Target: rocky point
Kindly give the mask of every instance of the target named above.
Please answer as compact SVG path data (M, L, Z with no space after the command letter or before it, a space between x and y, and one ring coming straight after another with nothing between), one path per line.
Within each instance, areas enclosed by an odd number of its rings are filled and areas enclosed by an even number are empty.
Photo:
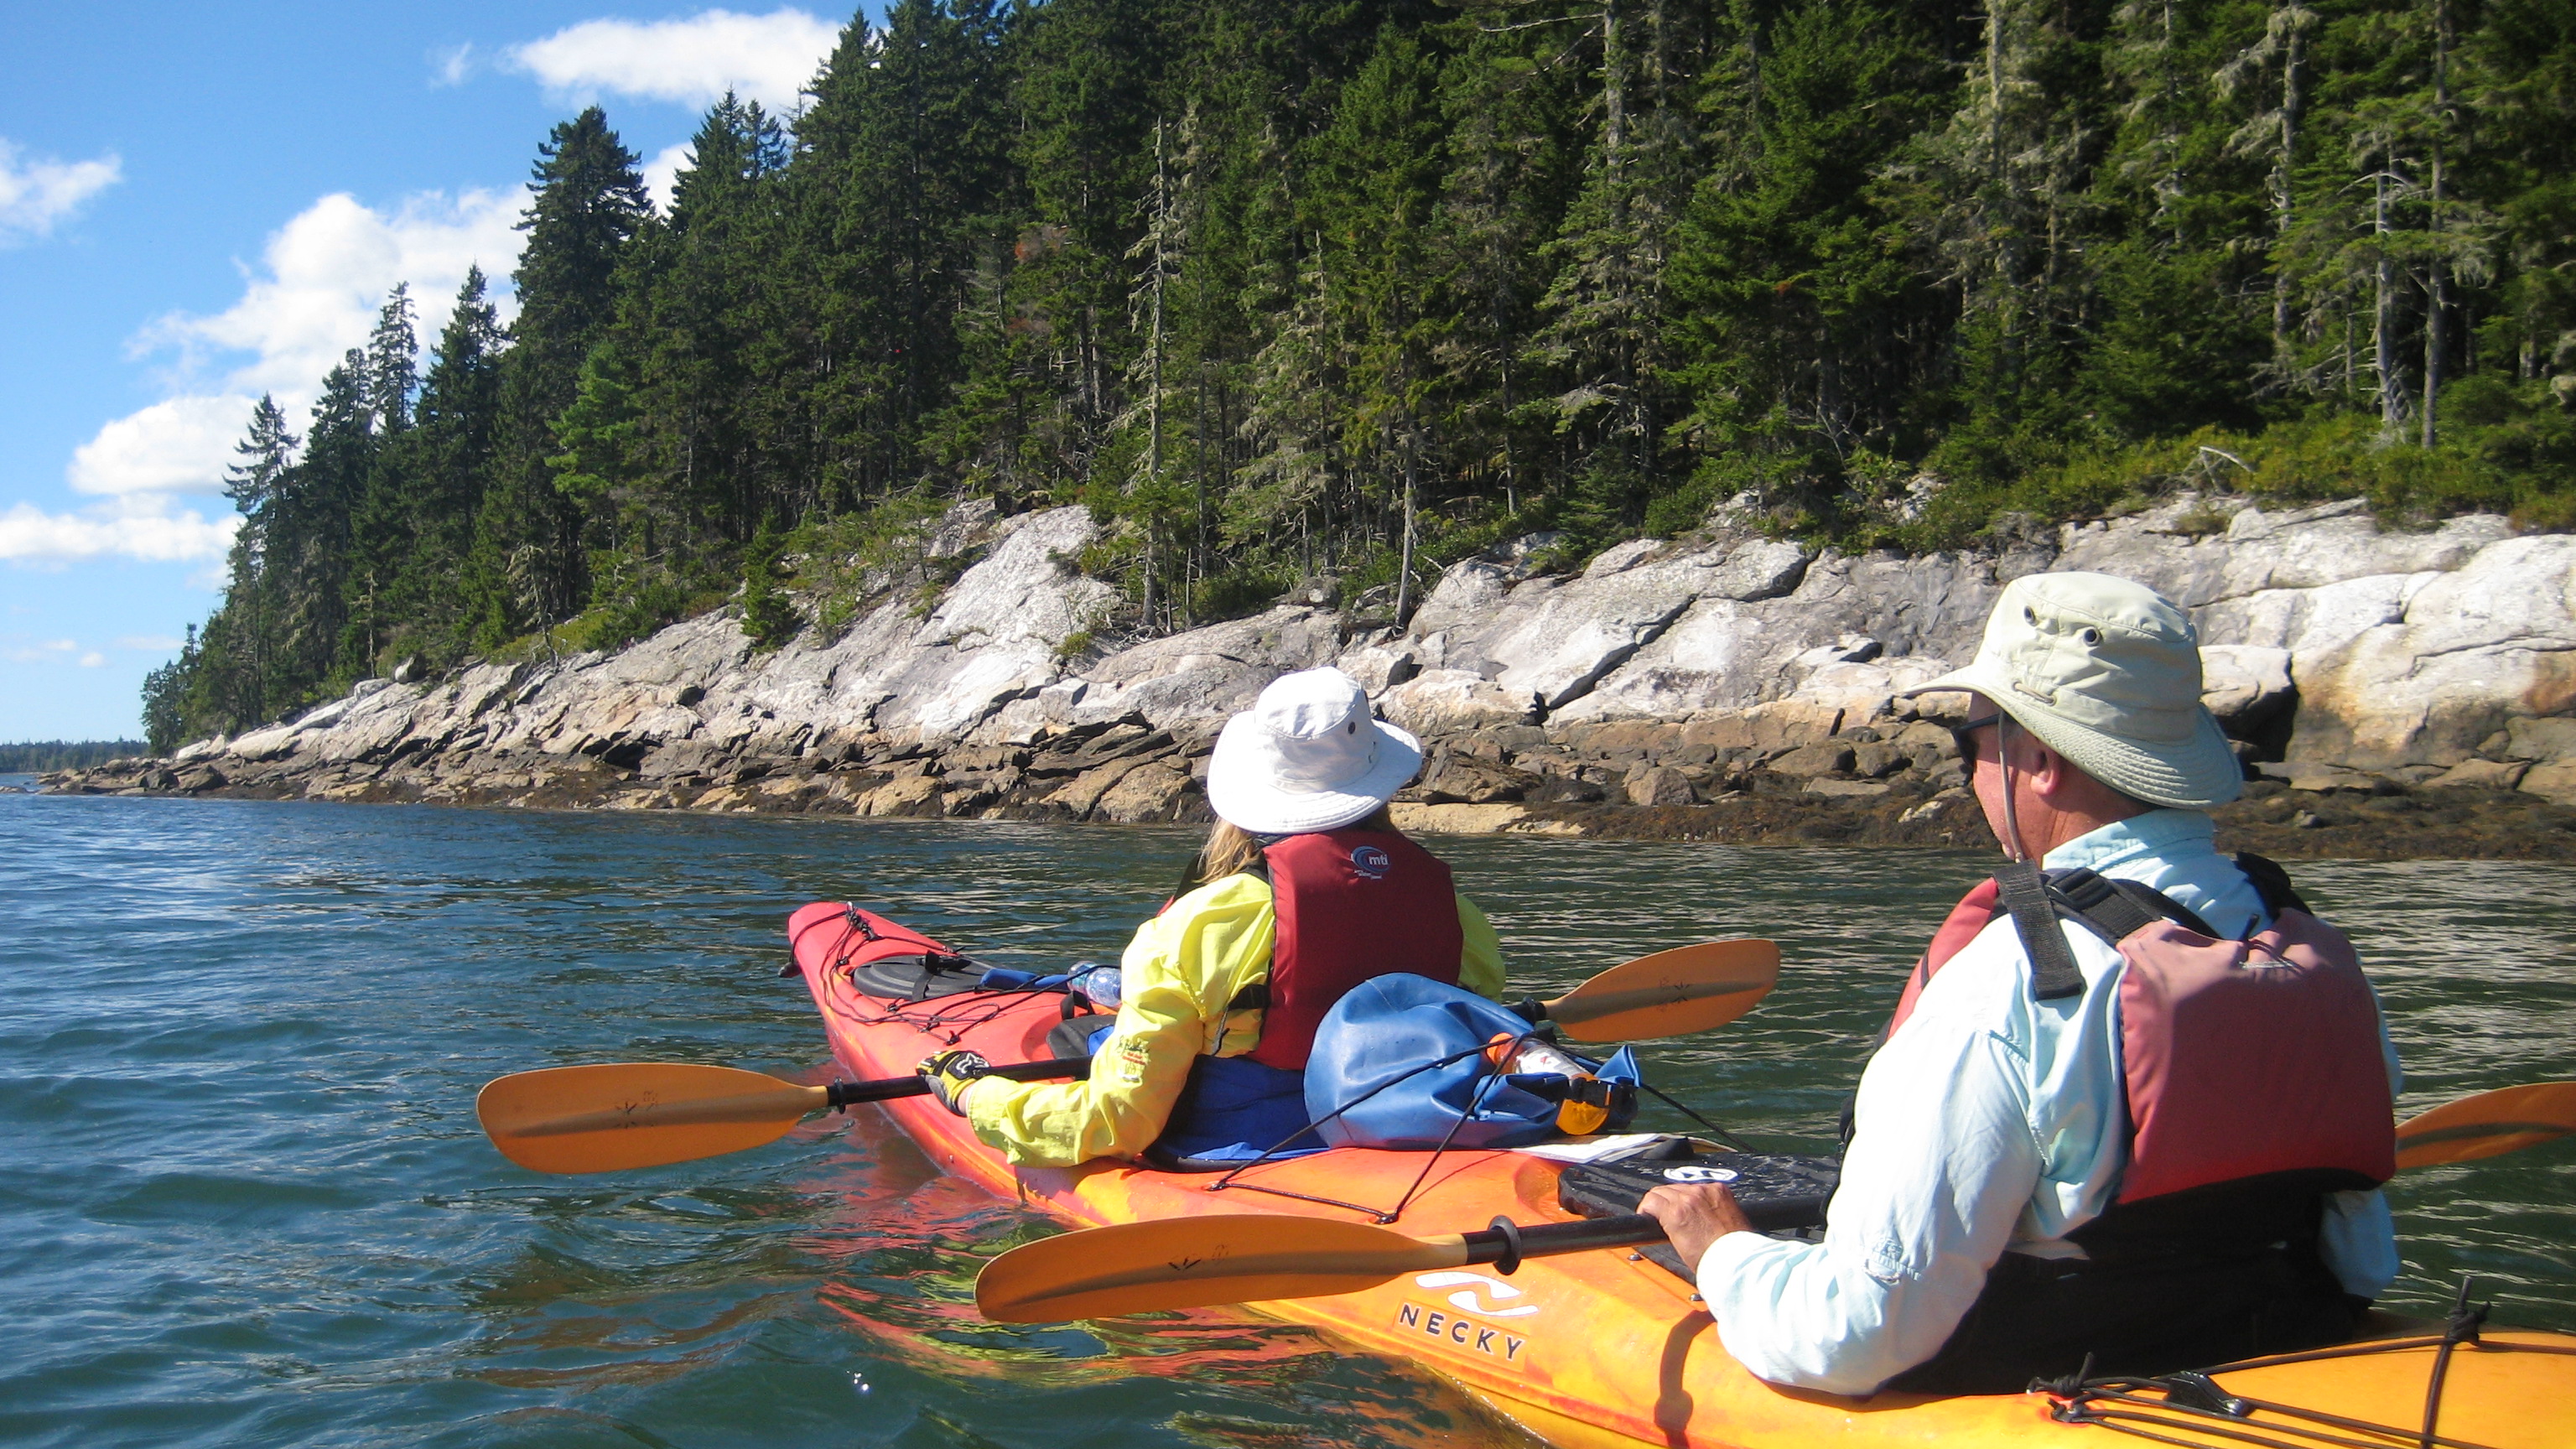
M1947 734L1957 696L1896 697L1971 656L1997 590L2013 576L2050 569L2093 569L2146 581L2191 611L2203 637L2207 700L2249 763L2248 797L2220 815L2230 843L2278 855L2576 855L2576 536L2516 534L2500 517L2465 516L2420 533L2381 529L2357 502L2286 512L2184 495L2154 510L1985 553L1850 556L1721 525L1687 538L1621 543L1573 574L1541 571L1527 542L1455 565L1402 628L1308 599L1164 637L1104 642L1117 595L1073 563L1098 530L1080 507L997 517L988 504L963 505L941 523L930 552L970 564L927 606L918 581L887 577L846 628L758 651L729 610L686 621L619 652L466 666L433 681L370 680L287 723L45 780L56 792L1120 822L1205 820L1205 762L1219 724L1281 671L1331 663L1361 679L1385 717L1423 736L1429 760L1397 808L1406 828L1789 842L1983 845L1988 838Z

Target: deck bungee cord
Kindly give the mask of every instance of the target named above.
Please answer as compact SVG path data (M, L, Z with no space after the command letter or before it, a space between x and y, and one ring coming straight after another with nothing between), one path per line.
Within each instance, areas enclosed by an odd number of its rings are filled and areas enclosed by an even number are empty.
M2442 1334L2361 1341L2302 1352L2262 1357L2159 1376L2090 1376L2090 1362L2069 1380L2036 1382L2031 1389L2052 1399L2051 1415L2057 1422L2099 1426L2134 1437L2197 1448L2205 1441L2177 1438L2156 1429L2186 1430L2271 1449L2391 1449L2410 1444L2422 1449L2491 1449L2495 1446L2443 1435L2437 1431L2454 1352L2464 1346L2488 1353L2576 1356L2576 1345L2482 1340L2481 1331L2492 1305L2470 1306L2475 1277L2464 1278ZM2384 1355L2433 1347L2420 1427L2411 1429L2228 1391L2216 1382L2216 1376L2263 1368ZM2253 1424L2252 1416L2258 1412L2305 1422Z

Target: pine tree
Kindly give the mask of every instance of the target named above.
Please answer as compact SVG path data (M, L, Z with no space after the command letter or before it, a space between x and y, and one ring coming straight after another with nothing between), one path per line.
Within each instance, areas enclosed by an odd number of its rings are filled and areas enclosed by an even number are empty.
M409 297L408 283L398 283L382 308L365 350L365 373L363 383L371 430L382 439L407 431L412 421L412 395L418 381L416 369L418 346L414 324L416 312Z
M576 393L581 365L616 312L614 281L620 254L651 212L636 155L625 149L595 105L555 128L542 146L530 185L532 202L519 225L529 236L513 278L520 306L511 346L503 356L493 472L480 511L474 562L467 575L479 644L493 648L528 628L566 618L586 596L586 559L579 511L555 489L545 459L555 451L549 424Z
M421 387L408 451L411 540L390 595L395 614L415 626L406 644L443 663L460 656L471 644L465 610L457 585L465 575L474 541L474 527L492 465L499 404L501 352L506 342L479 266L469 266Z
M2292 368L2292 291L2289 250L2298 223L2297 186L2308 85L2307 49L2318 22L2317 14L2293 0L2276 0L2260 38L2244 48L2216 74L2223 91L2252 90L2269 76L2277 76L2276 88L2231 139L2233 148L2270 155L2274 221L2272 333L2274 373L2286 380Z
M1874 459L1918 455L1925 445L1918 399L1939 381L1955 307L1909 251L1902 222L1914 199L1905 151L1917 134L1944 123L1955 88L1938 59L1940 37L1905 8L1810 1L1769 16L1742 6L1729 15L1724 43L1701 83L1708 164L1678 229L1671 283L1676 301L1672 340L1691 402L1686 425L1700 459L1697 503L1749 490L1769 504L1817 518L1883 481L1851 476Z
M418 541L418 487L421 472L417 449L411 445L412 394L417 384L417 342L407 284L398 284L382 309L363 356L361 388L365 412L364 425L373 442L368 467L352 505L344 609L348 624L333 659L333 673L369 673L390 642L388 621L405 618L398 604L403 576Z
M243 646L233 661L236 677L219 689L225 703L223 722L208 722L216 728L236 728L268 719L274 644L269 573L270 533L276 522L277 504L298 444L273 396L264 393L255 408L246 436L234 449L242 461L227 468L225 493L243 517L229 553L229 581L222 610L235 623ZM164 722L175 728L184 723L178 693L165 689ZM183 652L182 677L195 667L192 628L190 649Z

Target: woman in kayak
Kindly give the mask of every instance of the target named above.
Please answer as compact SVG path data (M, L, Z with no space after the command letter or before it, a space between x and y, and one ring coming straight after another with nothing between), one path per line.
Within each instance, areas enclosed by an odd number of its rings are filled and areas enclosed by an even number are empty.
M1121 959L1123 997L1087 1080L1045 1085L976 1077L985 1064L972 1052L942 1052L920 1066L943 1102L1018 1166L1069 1166L1100 1157L1150 1158L1163 1165L1245 1161L1276 1147L1312 1149L1312 1137L1288 1143L1307 1123L1301 1076L1319 1022L1344 993L1374 976L1407 971L1497 997L1505 980L1498 939L1480 909L1453 890L1449 868L1394 829L1386 803L1421 767L1417 739L1372 717L1364 690L1340 670L1323 668L1284 675L1224 727L1209 763L1208 797L1219 818L1193 867L1195 885L1139 928Z

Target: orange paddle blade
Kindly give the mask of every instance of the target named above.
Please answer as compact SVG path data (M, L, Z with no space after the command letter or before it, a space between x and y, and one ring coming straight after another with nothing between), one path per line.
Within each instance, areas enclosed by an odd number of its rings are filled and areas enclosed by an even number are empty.
M1468 1254L1459 1237L1424 1240L1365 1224L1247 1213L1106 1226L1029 1243L1004 1254L983 1267L976 1284L977 1307L987 1319L999 1322L1052 1322L1361 1291L1404 1273L1459 1266Z
M1697 944L1651 954L1602 972L1545 1007L1568 1039L1580 1042L1612 1042L1695 1033L1724 1025L1749 1012L1776 983L1781 958L1776 942L1748 939Z
M626 1062L521 1072L492 1080L477 1096L476 1115L498 1149L512 1161L538 1171L572 1174L638 1168L696 1159L761 1146L787 1133L805 1114L828 1105L828 1088L799 1086L765 1074L727 1067Z
M2576 1081L2553 1081L2494 1090L2448 1103L2398 1125L2396 1166L2400 1169L2482 1159L2576 1134Z

